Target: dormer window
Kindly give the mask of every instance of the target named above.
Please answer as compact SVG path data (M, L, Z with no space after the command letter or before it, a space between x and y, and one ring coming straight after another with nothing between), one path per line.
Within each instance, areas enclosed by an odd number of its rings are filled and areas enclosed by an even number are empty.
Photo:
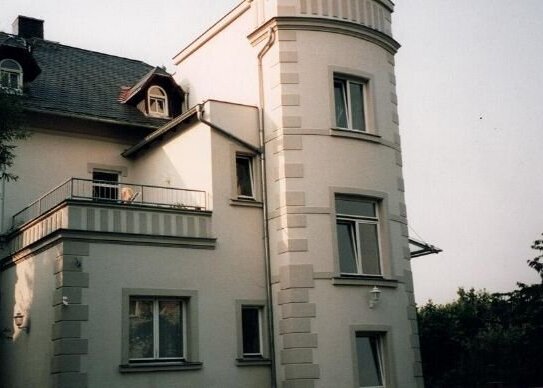
M148 91L148 113L150 116L161 117L169 117L167 95L161 87L157 86L151 86Z
M14 60L10 59L5 59L0 61L0 86L1 88L11 92L21 93L23 84L23 72L22 68L20 64Z

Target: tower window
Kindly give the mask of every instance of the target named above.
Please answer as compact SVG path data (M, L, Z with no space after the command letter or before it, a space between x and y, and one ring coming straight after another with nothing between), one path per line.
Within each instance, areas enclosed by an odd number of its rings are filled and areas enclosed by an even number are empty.
M378 201L360 197L340 196L336 196L336 214L337 236L339 255L339 265L341 274L364 275L381 275L380 254Z
M0 87L6 90L19 93L22 91L23 81L23 72L22 68L19 63L14 60L10 59L5 59L0 62Z
M167 95L164 90L160 87L156 86L151 86L148 91L148 111L149 115L157 117L169 117Z
M365 105L366 83L336 76L334 79L334 98L336 125L338 128L356 131L366 131L366 109Z

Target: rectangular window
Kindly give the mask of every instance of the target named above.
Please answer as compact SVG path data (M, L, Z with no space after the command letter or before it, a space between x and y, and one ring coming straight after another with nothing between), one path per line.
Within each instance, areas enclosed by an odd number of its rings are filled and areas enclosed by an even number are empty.
M247 199L254 199L254 179L252 161L252 157L248 156L240 155L236 155L236 166L237 188L237 194L238 198Z
M119 173L115 172L93 171L92 179L93 189L93 193L92 195L94 199L101 199L116 200L118 199L119 183Z
M335 108L336 126L339 128L357 131L366 131L366 119L365 96L366 83L339 77L334 77L334 98Z
M186 308L185 303L181 298L130 297L129 308L129 362L172 361L180 361L185 359L185 350L186 336L185 325Z
M362 332L357 332L355 340L357 364L359 387L370 388L383 388L385 385L384 372L382 336L378 334L370 334Z
M336 210L336 224L340 273L345 274L374 275L381 275L379 231L378 203L374 200L359 197L341 196L336 196L335 202Z
M257 306L243 306L241 311L242 327L243 358L259 357L263 357L262 348L262 309Z

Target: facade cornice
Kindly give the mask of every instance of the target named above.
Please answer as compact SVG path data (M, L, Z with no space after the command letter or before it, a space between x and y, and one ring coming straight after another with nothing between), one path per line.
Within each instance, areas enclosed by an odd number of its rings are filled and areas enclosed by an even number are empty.
M259 42L262 36L268 32L270 28L281 30L291 30L314 31L334 33L350 36L371 42L383 48L392 54L396 54L401 45L395 40L389 36L383 33L368 27L355 23L347 21L323 18L290 16L274 17L247 36L252 45Z

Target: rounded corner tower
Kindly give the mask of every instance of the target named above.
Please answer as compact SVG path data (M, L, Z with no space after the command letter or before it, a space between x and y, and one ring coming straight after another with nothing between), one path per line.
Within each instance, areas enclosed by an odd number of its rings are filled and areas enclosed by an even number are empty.
M248 36L252 45L260 51L262 120L265 147L267 204L277 380L280 387L399 387L406 388L423 386L410 262L394 67L394 56L400 45L391 37L391 15L394 5L390 0L257 0L251 3L258 28Z

